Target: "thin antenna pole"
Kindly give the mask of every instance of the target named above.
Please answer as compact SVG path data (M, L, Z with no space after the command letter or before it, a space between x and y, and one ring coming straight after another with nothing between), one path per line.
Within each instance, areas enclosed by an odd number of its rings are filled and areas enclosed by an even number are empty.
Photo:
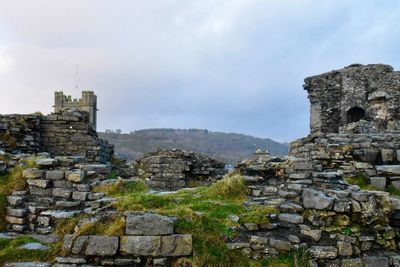
M75 75L76 73L75 78L75 97L78 98L78 64L75 64Z

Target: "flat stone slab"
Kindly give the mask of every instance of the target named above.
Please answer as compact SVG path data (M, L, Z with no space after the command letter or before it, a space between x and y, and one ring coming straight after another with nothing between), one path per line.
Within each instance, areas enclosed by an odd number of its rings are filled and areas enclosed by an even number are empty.
M81 213L83 211L62 211L46 210L48 211L43 211L39 214L43 215L50 216L57 219L61 219L70 218L76 215Z
M302 195L304 208L308 209L312 209L325 210L325 209L330 210L332 209L334 198L325 196L322 192L307 188L305 190L304 188Z
M33 234L30 236L37 240L43 243L49 244L53 244L60 240L60 237L56 235L46 234L48 235L37 234Z
M116 254L118 249L119 243L119 238L115 236L89 236L85 252L85 255L90 256L112 256Z
M79 170L74 170L69 172L68 172L64 175L66 175L66 179L71 182L78 183L82 182L83 181L85 177L85 173L83 171Z
M123 236L121 238L121 243L120 250L122 254L139 256L160 256L161 236Z
M7 263L3 266L6 267L49 267L51 266L50 263L44 262L16 262L12 263Z
M336 247L332 246L311 246L309 249L310 253L317 259L332 259L336 258L338 254L338 250Z
M160 235L168 235L174 233L174 224L177 219L173 217L169 217L151 213L133 213L127 215L126 224L126 234L131 235L153 236Z
M34 168L29 169L23 170L22 174L24 178L29 179L35 179L42 178L44 173L43 170L41 170Z
M106 164L85 164L81 166L81 168L82 170L87 172L92 171L94 171L99 174L107 174L111 172L111 166Z
M400 165L379 165L381 166L376 166L376 171L377 169L378 174L383 174L396 175L400 175Z
M32 242L34 243L28 243L24 245L19 247L20 249L33 250L42 250L44 251L49 249L48 247L43 245L39 243L36 243Z
M18 237L19 236L14 233L10 233L6 232L7 233L0 233L0 239L14 239Z
M43 159L39 159L35 160L35 163L40 166L43 167L50 167L56 165L57 161L56 159L50 158L45 158Z
M190 235L168 235L166 236L162 236L161 239L161 245L160 252L161 256L170 257L176 257L187 256L191 255L192 251L192 236Z
M303 216L296 214L283 213L278 215L278 219L283 222L286 222L296 224L303 223Z

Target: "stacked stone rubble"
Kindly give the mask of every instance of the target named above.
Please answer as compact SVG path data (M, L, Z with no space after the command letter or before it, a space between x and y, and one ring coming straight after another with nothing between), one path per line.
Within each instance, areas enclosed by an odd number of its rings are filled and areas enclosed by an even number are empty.
M0 151L12 153L28 153L32 154L40 152L48 152L53 155L78 156L85 156L89 162L104 162L108 160L113 152L113 148L105 141L100 139L95 131L89 121L89 113L82 111L68 110L59 113L55 113L45 116L37 114L29 115L0 115Z
M187 152L179 150L163 150L151 153L146 155L135 163L133 167L136 169L138 175L146 180L146 184L151 188L165 190L174 190L190 186L208 185L212 182L221 178L227 172L224 168L224 164L212 159L205 155L191 152Z
M54 230L55 222L59 219L63 219L72 217L78 214L94 212L110 204L114 200L106 197L104 193L91 193L92 185L97 184L111 171L109 165L97 165L91 164L79 165L79 168L73 167L76 163L73 159L63 158L56 159L52 158L45 158L43 159L38 159L39 168L27 169L23 171L23 176L26 180L27 184L27 188L22 191L14 191L7 199L8 203L6 220L10 231L23 232L33 232L41 234L46 234L50 233Z
M399 262L399 224L398 217L394 216L400 208L398 199L383 191L369 191L361 190L355 186L350 186L337 179L337 174L330 171L320 170L312 162L291 157L283 159L279 162L273 157L268 164L265 159L256 159L241 166L241 171L248 174L256 165L258 172L245 176L250 192L251 201L246 204L264 206L276 211L267 215L268 223L256 223L246 222L236 231L240 234L226 245L231 249L240 250L251 258L258 259L265 258L295 249L307 249L320 266L376 266L380 262L385 266L399 266L392 262ZM256 163L264 160L264 170Z
M17 153L36 153L40 151L40 146L41 142L40 135L40 128L41 116L37 114L27 115L21 115L14 114L10 115L0 115L0 150Z
M192 252L192 235L175 234L174 226L176 219L172 217L163 216L152 213L129 213L124 217L126 222L125 232L123 236L86 236L68 235L64 237L63 253L67 256L55 258L54 267L66 266L63 264L76 264L73 266L82 266L86 264L96 264L96 266L170 266L175 258L181 257L190 256Z
M42 149L54 155L78 155L85 156L89 161L96 162L106 161L109 157L109 148L107 142L98 138L97 134L89 122L89 114L85 112L68 110L61 113L56 113L43 117L41 125L41 133Z

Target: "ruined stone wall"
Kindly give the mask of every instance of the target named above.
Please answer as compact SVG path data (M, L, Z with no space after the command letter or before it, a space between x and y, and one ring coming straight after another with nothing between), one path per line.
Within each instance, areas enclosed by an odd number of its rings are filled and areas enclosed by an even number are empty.
M386 192L361 190L356 186L352 186L336 179L341 176L334 170L324 170L312 161L289 157L281 159L264 157L253 159L241 165L239 170L244 174L250 190L250 199L247 205L258 205L268 207L271 211L263 223L247 221L236 229L237 233L227 244L228 248L234 250L239 250L253 259L262 259L281 254L294 249L304 249L311 253L312 257L316 262L314 266L355 266L359 267L386 266L399 266L399 221L400 201ZM241 222L240 213L236 221Z
M306 78L304 87L308 92L311 106L310 110L311 114L310 120L311 132L337 133L340 127L348 123L362 118L368 121L373 122L376 128L383 131L389 131L396 127L400 115L400 72L395 72L391 66L380 64L372 65L352 65L345 68ZM364 113L365 114L357 114L357 111Z
M68 110L61 113L55 113L45 116L37 114L27 115L0 115L0 150L12 153L29 153L48 152L54 155L83 156L89 161L93 161L102 162L107 161L112 150L106 141L101 140L93 129L89 121L89 114L86 112L81 112Z
M41 143L40 135L40 131L41 115L22 115L13 114L9 115L0 115L0 150L11 152L28 153L36 153L40 151Z
M185 187L190 187L202 185L208 185L217 180L222 178L226 171L224 168L225 164L217 161L205 155L191 152L187 152L180 150L160 150L146 155L135 163L133 167L136 169L137 175L145 179L146 185L152 188L164 190L176 190Z
M85 156L90 161L95 161L99 162L107 160L109 156L108 143L100 139L89 123L89 116L87 112L67 111L61 113L48 115L42 118L42 122L40 126L41 132L42 149L54 155L76 155Z

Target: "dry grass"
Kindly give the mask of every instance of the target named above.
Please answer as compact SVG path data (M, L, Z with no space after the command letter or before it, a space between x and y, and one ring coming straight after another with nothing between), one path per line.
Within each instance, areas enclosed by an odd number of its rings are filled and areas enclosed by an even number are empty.
M125 229L125 221L123 217L112 216L114 217L110 217L102 219L98 221L93 221L84 222L80 227L77 233L77 235L97 235L116 236L120 236L124 235Z

